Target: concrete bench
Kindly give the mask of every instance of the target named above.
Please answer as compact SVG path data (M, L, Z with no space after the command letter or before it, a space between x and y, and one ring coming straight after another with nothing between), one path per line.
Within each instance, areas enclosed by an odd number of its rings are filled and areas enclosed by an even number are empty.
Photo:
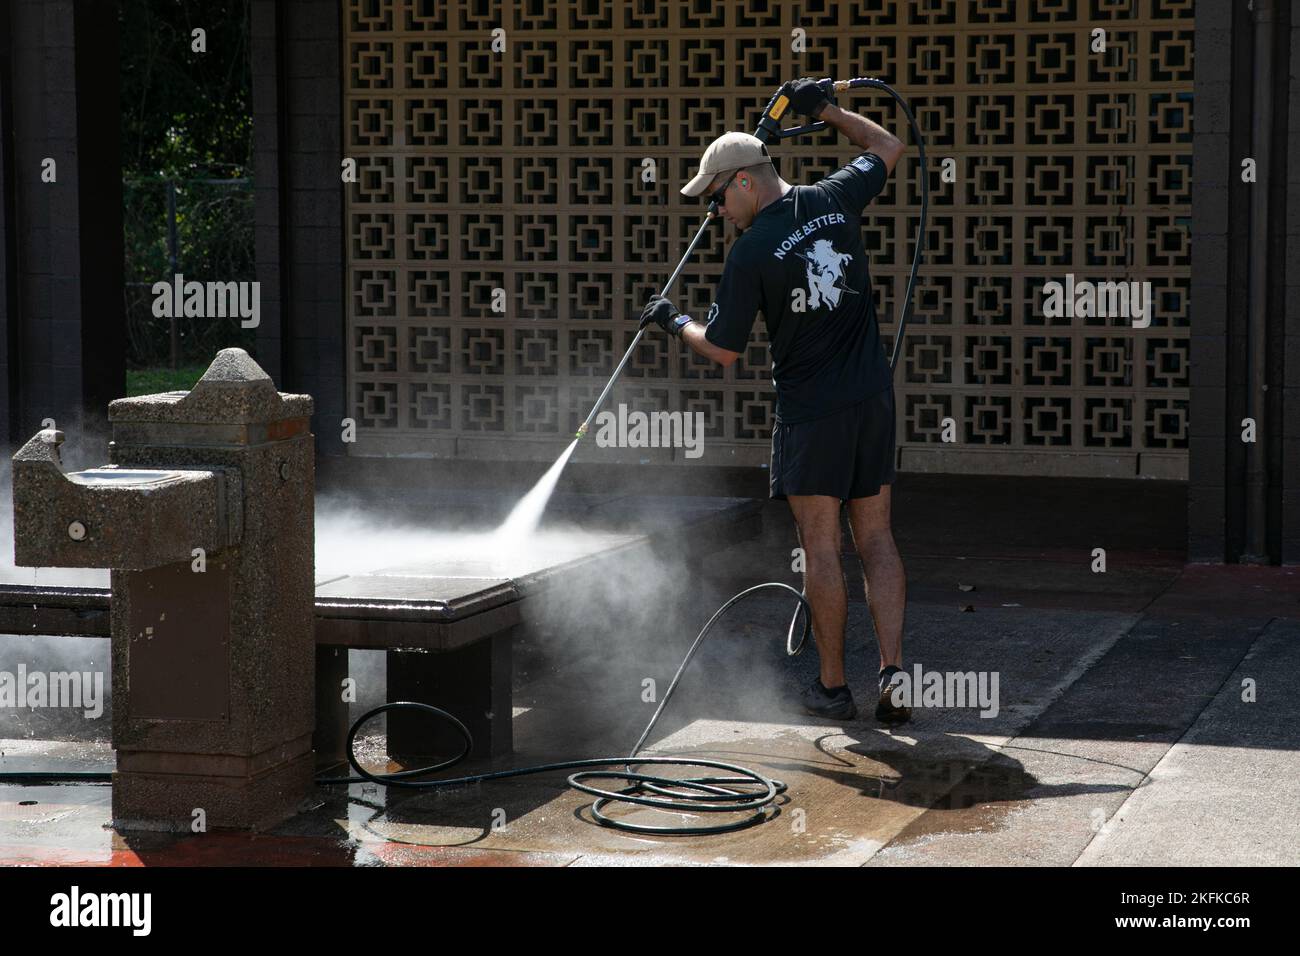
M348 674L348 649L383 650L388 653L387 699L423 701L442 707L462 719L475 738L475 756L494 756L511 751L511 644L535 622L539 596L572 587L595 568L609 568L618 562L636 563L655 553L696 569L704 556L760 534L762 501L737 498L568 495L559 513L601 530L586 532L572 545L538 553L535 565L507 578L493 576L472 562L449 555L357 574L317 576L315 591L316 717L313 743L319 769L341 763L349 721L341 687ZM0 583L0 633L57 636L110 637L109 588ZM389 752L405 756L446 755L444 729L426 717L391 712L388 716ZM32 575L19 568L13 575Z

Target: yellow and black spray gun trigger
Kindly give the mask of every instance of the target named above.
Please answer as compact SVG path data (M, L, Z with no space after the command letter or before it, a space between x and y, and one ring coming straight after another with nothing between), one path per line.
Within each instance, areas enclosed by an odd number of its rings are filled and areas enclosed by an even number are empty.
M911 312L913 293L924 245L928 205L928 170L925 157L924 141L914 117L905 100L891 87L882 80L870 77L860 77L846 80L823 79L818 81L834 103L834 94L857 88L874 87L892 95L909 120L919 151L919 169L922 199L920 221L912 266L895 335L893 353L890 359L891 374L899 361L906 324ZM782 130L779 121L789 107L789 81L780 87L766 106L754 135L765 143L820 131L828 126L825 121L818 121ZM645 333L645 327L639 329L597 400L590 413L577 430L575 441L583 438ZM711 203L705 219L659 295L667 296L717 212L716 203Z

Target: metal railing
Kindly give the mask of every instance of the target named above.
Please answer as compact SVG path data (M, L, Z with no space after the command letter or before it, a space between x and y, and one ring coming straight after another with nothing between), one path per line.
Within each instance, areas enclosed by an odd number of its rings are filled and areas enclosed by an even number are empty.
M168 365L172 370L190 362L205 361L219 348L234 345L250 348L256 333L241 327L239 317L217 318L156 315L154 284L181 274L188 280L231 282L255 279L253 188L252 178L150 178L128 177L123 179L123 207L125 258L124 286L128 365L136 368Z

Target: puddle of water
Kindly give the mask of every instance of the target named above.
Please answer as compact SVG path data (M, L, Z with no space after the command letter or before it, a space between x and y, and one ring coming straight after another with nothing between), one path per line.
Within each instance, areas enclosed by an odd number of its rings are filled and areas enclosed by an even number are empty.
M903 752L859 752L854 747L853 752L885 766L885 773L877 777L863 776L862 792L868 797L897 803L927 811L911 823L900 836L907 838L940 834L988 832L1002 828L1006 815L1027 802L1026 794L1040 783L1016 761L1001 755L981 760L970 758L928 758Z

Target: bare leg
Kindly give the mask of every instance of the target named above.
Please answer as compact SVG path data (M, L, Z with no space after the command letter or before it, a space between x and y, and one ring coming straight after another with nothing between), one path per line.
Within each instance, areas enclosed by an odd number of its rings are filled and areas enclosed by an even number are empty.
M834 688L846 685L844 673L844 634L846 619L846 598L840 558L841 536L840 499L829 496L789 496L788 500L797 523L800 542L805 558L805 593L812 610L814 634L820 660L820 678L824 688Z
M890 485L884 485L878 495L849 500L849 520L855 547L862 561L868 605L874 622L879 644L881 668L902 665L902 637L906 600L906 580L904 567L893 538L890 523Z

